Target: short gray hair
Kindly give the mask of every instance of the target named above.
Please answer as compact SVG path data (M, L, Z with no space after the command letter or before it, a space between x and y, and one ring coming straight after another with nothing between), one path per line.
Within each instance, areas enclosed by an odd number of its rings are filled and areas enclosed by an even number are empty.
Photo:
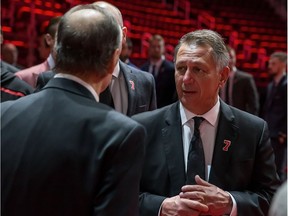
M176 61L177 55L179 49L183 44L201 46L210 46L212 49L212 57L216 63L217 69L222 69L227 66L228 66L230 57L223 39L217 32L210 30L202 29L204 30L197 30L186 34L180 39L178 44L175 49L174 57L174 61Z
M270 58L277 58L282 62L287 64L287 53L283 52L273 52L275 53L271 54Z

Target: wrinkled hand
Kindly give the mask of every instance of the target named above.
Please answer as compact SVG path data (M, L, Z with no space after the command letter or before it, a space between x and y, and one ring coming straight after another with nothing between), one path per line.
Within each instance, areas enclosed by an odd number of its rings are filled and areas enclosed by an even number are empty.
M219 215L230 214L233 206L233 203L231 198L229 194L221 189L201 179L198 175L194 177L197 184L198 185L187 185L182 187L182 191L179 196L182 198L199 201L203 204L207 205L209 209L209 211L204 213L201 213L201 215Z
M162 204L161 212L160 216L196 216L200 215L201 212L206 212L208 211L208 207L206 205L202 204L199 202L194 200L184 199L180 198L180 195L165 199Z

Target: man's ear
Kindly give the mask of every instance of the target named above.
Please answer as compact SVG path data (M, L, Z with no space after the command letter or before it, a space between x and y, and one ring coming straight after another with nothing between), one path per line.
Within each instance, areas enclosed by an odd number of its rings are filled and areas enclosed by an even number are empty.
M46 44L50 47L52 47L54 44L54 40L51 35L47 33L46 35L45 33L45 38L44 36Z
M230 72L230 70L229 66L224 67L220 72L219 81L219 87L223 87L227 80L228 80Z
M127 27L123 26L125 27L122 27L122 32L123 36L122 39L122 43L126 42L124 43L126 43L127 31Z

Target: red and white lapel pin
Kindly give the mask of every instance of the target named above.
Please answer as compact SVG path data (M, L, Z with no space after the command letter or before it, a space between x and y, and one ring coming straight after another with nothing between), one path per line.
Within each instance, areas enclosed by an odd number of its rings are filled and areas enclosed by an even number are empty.
M135 86L134 81L130 80L129 82L131 85L131 89L134 90L135 90Z
M229 140L224 140L224 147L221 149L224 151L228 151L229 148L231 144L231 141Z

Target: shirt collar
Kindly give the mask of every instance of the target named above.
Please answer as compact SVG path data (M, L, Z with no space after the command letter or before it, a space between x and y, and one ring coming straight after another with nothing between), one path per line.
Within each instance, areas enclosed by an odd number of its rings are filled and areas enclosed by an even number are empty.
M81 79L80 78L70 74L59 73L54 76L56 78L63 78L75 81L76 82L88 89L94 97L97 102L99 102L99 97L97 93L92 86Z
M216 127L216 124L219 113L220 107L220 103L219 98L218 96L217 102L209 111L202 115L200 116L202 117L207 121L214 127ZM187 123L190 119L196 116L198 116L197 115L191 112L185 108L181 102L180 103L180 114L182 126Z
M115 67L112 75L114 75L112 76L118 78L120 71L120 65L119 60Z
M51 54L50 54L47 59L48 64L50 69L53 69L55 66L55 62Z

